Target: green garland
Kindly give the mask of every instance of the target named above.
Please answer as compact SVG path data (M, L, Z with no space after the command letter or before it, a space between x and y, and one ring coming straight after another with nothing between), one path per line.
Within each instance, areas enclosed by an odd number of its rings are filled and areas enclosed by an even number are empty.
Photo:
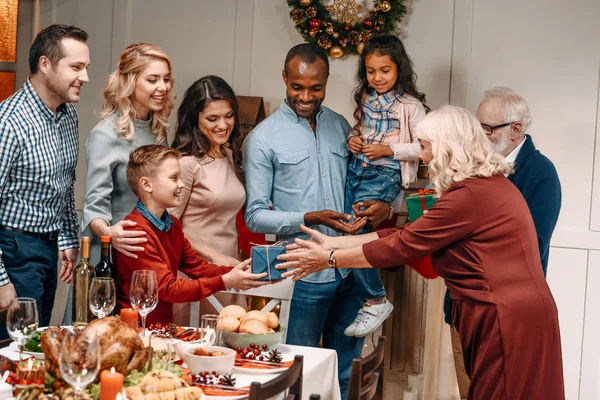
M407 11L404 0L374 0L374 7L363 14L363 18L345 18L351 22L337 19L324 4L322 0L286 0L290 9L290 16L300 34L306 42L318 45L327 51L332 58L339 58L351 54L360 54L366 41L373 35L380 34L398 34L397 27ZM339 6L346 3L351 6L356 6L356 0L334 0Z

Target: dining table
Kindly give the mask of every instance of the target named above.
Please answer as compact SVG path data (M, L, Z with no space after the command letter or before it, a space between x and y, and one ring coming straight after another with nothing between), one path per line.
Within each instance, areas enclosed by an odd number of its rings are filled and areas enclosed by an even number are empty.
M320 395L321 399L334 400L341 400L340 390L337 375L338 377L337 355L335 351L330 349L281 344L274 346L280 351L284 359L292 361L295 355L303 355L302 400L308 400L312 394ZM265 370L254 370L242 368L235 368L233 373L236 378L236 387L244 387L249 388L252 382L265 383L277 377L280 372L276 372ZM18 347L14 341L7 346L0 349L0 354L16 361L19 357ZM247 398L243 395L235 396L204 396L204 400L235 400ZM273 400L283 399L284 395L273 397Z

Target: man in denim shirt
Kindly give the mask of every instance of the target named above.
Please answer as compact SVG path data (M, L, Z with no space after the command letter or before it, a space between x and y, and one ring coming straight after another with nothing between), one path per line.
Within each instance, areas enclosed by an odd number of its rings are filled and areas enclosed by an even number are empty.
M296 237L307 237L300 231L300 225L304 224L331 236L347 233L354 233L361 229L368 220L375 224L389 215L390 208L386 203L370 202L366 211L356 215L363 216L349 223L351 216L344 213L344 194L349 153L346 142L351 127L344 117L321 105L325 97L329 66L327 55L320 47L308 44L300 44L291 49L286 58L282 75L286 88L286 99L276 111L253 130L246 139L244 163L247 195L245 221L251 231L278 235L278 239L292 243ZM339 377L342 398L345 398L353 358L360 357L364 338L344 336L344 330L354 319L362 305L362 298L353 292L354 278L349 270L331 268L309 276L296 282L291 307L287 338L289 344L318 347L322 336L324 347L337 350Z

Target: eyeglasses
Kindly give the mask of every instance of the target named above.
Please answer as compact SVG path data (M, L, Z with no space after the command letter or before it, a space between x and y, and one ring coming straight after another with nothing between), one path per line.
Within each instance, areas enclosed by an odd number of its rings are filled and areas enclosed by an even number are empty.
M517 121L512 121L514 122L510 122L492 126L488 124L481 123L481 125L487 135L492 135L495 128L496 129L497 129L505 127L511 125Z

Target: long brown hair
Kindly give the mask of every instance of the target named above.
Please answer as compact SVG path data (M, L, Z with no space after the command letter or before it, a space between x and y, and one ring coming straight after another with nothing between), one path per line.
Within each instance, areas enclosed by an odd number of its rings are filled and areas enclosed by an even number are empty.
M211 147L209 140L199 128L198 123L198 116L210 102L217 100L226 100L230 105L234 114L234 126L227 143L232 150L235 173L241 183L245 182L242 166L242 152L239 106L234 91L226 81L217 76L209 75L199 79L188 88L185 93L177 114L177 125L172 147L184 154L201 158L206 157ZM221 147L221 153L226 156L225 148Z
M393 90L399 94L407 94L411 95L420 101L427 112L431 109L426 104L426 97L424 93L418 91L416 85L417 76L413 69L412 62L405 49L401 41L397 36L389 35L377 35L372 37L365 43L363 51L359 58L359 63L356 78L357 85L354 91L354 97L355 107L354 116L356 123L353 129L359 131L364 116L363 105L364 97L368 92L370 87L367 79L366 64L366 57L372 54L375 54L383 56L388 55L397 68L398 74Z

